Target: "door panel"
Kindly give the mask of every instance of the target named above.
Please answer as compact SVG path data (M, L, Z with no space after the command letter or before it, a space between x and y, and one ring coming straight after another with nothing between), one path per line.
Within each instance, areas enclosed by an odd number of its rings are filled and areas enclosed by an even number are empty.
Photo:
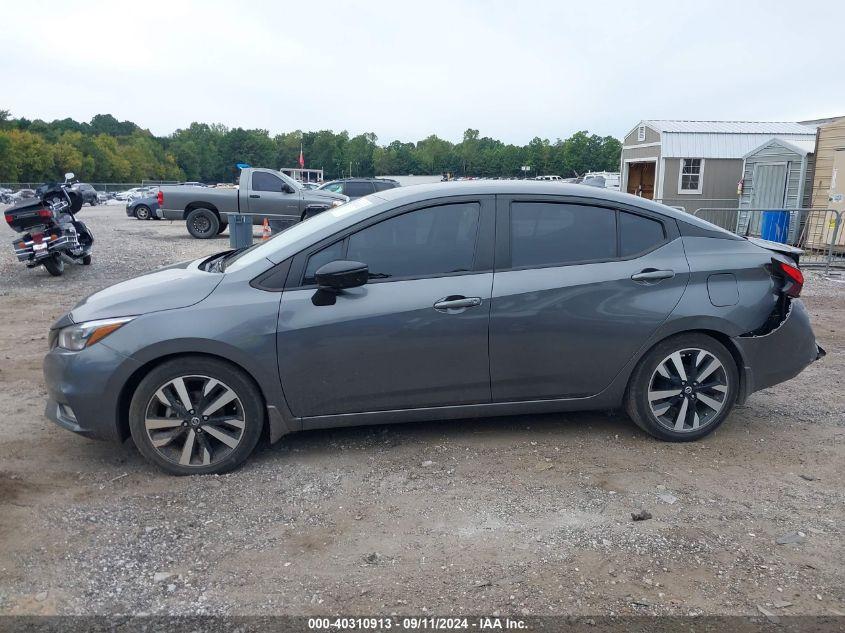
M285 291L281 303L277 340L281 376L288 402L294 415L306 416L490 402L488 333L492 272L435 278L375 283L344 291L334 305L314 306L311 300L315 292L314 288ZM454 310L436 310L435 302L455 296L480 298L480 305Z
M297 190L292 193L282 192L283 181L275 175L265 172L252 172L251 181L247 199L249 212L258 216L253 218L254 224L263 222L263 214L267 214L271 218L275 215L291 216L299 219L301 211L301 192Z
M603 390L646 340L669 315L680 299L687 284L689 270L679 238L645 256L631 260L495 273L490 331L492 397L494 401L589 396ZM649 268L675 271L674 278L645 283L631 280L631 276Z
M554 198L544 199L498 196L497 200L496 257L490 328L491 393L494 402L520 400L585 397L601 392L678 304L689 278L689 267L674 223L662 219L663 231L656 225L662 218L635 210L616 209L589 202ZM635 253L654 249L638 257Z

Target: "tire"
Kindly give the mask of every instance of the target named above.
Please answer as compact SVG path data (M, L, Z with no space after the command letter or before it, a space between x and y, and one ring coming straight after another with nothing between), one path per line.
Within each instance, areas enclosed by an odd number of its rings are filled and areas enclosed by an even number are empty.
M318 207L316 208L306 208L301 217L301 221L304 221L315 216L320 214L328 209L328 207Z
M98 200L94 199L88 204L93 207L98 205Z
M150 220L152 216L151 210L148 206L144 205L138 205L135 209L134 214L137 220Z
M220 225L217 231L217 235L221 234L225 231L227 227L227 223L220 222Z
M218 230L220 226L220 221L217 215L213 211L203 208L198 208L193 210L187 215L186 222L188 232L196 239L209 239L214 237L218 234Z
M84 255L82 259L82 264L87 266L91 264L92 260L92 257L89 253L88 255Z
M64 271L64 261L60 255L54 255L44 260L43 264L45 268L51 276L61 276Z
M260 438L264 424L263 397L249 376L239 369L224 361L200 356L182 356L166 362L155 368L140 382L132 397L129 413L130 432L137 447L145 458L163 470L173 475L215 474L227 472L236 468L252 453ZM182 391L197 409L181 410ZM203 409L228 398L232 393L235 397L216 409ZM159 393L166 397L168 404L160 400ZM204 394L210 383L215 384ZM217 422L205 421L217 418Z
M739 376L735 360L722 343L704 334L691 333L674 336L658 344L647 353L636 367L630 379L625 397L625 408L631 419L642 429L658 439L677 442L694 441L711 433L728 417L735 403L739 386Z

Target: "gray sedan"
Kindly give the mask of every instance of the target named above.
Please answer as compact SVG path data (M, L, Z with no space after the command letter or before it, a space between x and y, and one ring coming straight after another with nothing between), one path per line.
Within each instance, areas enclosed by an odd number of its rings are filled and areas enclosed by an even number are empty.
M47 415L59 425L86 436L121 442L130 436L148 460L173 474L225 472L244 461L264 434L271 442L298 430L352 425L595 409L622 409L646 432L665 441L693 441L717 429L735 405L756 391L790 378L821 355L800 297L803 280L796 249L740 237L677 210L625 194L559 183L475 181L386 190L329 210L250 248L165 268L92 294L54 324L44 365L48 392Z

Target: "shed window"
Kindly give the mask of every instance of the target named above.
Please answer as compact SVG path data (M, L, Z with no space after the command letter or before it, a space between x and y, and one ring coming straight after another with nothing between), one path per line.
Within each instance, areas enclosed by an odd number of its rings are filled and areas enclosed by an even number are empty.
M645 125L641 125L638 127L637 136L637 142L641 142L645 141L646 137Z
M704 159L696 158L686 158L681 160L679 178L679 193L700 193L704 162Z

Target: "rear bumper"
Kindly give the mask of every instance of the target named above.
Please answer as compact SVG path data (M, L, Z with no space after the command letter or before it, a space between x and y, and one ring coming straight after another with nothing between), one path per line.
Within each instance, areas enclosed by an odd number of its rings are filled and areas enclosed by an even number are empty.
M45 357L43 367L48 396L45 415L59 426L86 437L114 441L123 441L119 418L119 399L122 388L133 372L141 366L138 362L114 351L101 342L78 352L73 352L57 348L52 349Z
M793 378L811 363L823 357L826 353L816 342L810 323L809 315L803 303L799 300L793 300L787 318L773 331L761 336L740 336L732 339L742 356L743 374L743 383L739 399L741 403L753 393Z

